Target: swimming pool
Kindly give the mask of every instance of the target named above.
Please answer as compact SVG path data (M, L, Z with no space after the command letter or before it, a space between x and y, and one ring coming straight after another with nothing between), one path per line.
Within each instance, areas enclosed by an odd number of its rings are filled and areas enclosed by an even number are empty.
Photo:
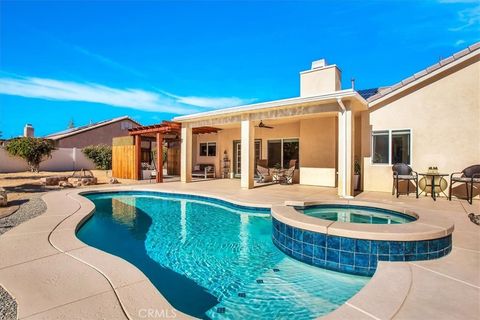
M318 205L296 208L301 213L314 217L328 220L352 223L373 224L398 224L407 223L416 220L414 217L394 211L384 209L365 206L349 205L332 205Z
M138 267L176 309L196 317L217 319L262 318L312 319L328 313L337 308L362 288L370 278L333 272L308 265L290 258L272 244L272 222L269 209L250 208L238 206L223 201L193 196L165 194L149 192L117 192L113 193L98 193L85 195L96 205L96 211L77 232L78 238L88 244L125 259Z

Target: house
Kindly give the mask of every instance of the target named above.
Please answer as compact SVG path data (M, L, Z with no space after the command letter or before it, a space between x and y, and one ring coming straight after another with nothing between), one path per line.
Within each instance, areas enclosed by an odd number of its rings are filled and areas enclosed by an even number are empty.
M115 137L124 136L128 136L128 130L132 128L141 125L127 116L126 116L116 118L73 128L72 128L45 136L45 138L53 140L57 148L83 148L90 145L100 145L98 144L112 145L112 139Z
M192 169L200 164L213 164L219 177L226 166L230 173L230 177L240 177L242 188L254 188L255 160L265 159L270 167L286 167L290 160L297 159L298 169L296 180L299 184L338 187L338 194L345 197L353 195L353 173L355 160L360 163L363 190L374 191L392 191L392 164L398 162L409 163L416 171L425 171L431 166L437 166L441 172L451 173L480 162L480 42L469 47L431 66L392 86L360 91L341 88L341 70L335 65L329 65L323 60L313 62L311 69L300 73L300 97L246 105L177 117L173 120L181 124L181 181L190 182ZM213 127L219 129L217 133L203 134L192 134L192 129L199 127Z

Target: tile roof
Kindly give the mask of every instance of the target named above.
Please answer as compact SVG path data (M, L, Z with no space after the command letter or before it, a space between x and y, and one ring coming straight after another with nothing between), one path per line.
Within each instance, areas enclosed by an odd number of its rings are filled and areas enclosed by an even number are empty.
M425 69L420 71L409 77L391 86L384 89L379 90L376 94L368 96L368 98L363 97L370 103L374 101L387 95L392 93L408 84L418 80L435 71L454 62L463 57L475 51L480 50L480 42L478 42L442 60L435 64L430 66ZM363 90L358 90L359 94L364 95L360 92ZM373 89L368 89L364 91L372 90Z
M127 116L123 116L121 117L115 118L94 123L65 130L47 135L45 138L53 140L57 140L85 131L106 125L117 122L123 120L130 120L137 124L137 125L141 125L139 123Z

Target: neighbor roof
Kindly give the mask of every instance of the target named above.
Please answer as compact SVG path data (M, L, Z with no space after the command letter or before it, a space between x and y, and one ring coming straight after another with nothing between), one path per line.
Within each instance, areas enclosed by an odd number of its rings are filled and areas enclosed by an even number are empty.
M402 91L408 87L410 87L427 79L431 76L440 72L442 72L471 57L480 53L480 42L478 42L454 54L425 69L420 71L409 77L387 88L382 88L375 94L366 98L370 105L373 103L377 103L379 99L392 96Z
M127 116L123 116L121 117L115 118L94 123L87 125L72 128L62 131L45 136L45 138L53 140L57 140L77 134L86 131L90 130L107 125L120 121L127 120L129 120L140 126L140 124L134 120Z

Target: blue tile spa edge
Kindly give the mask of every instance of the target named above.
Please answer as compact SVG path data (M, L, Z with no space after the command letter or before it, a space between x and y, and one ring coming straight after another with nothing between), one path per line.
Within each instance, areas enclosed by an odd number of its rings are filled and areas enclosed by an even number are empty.
M436 259L446 255L452 250L452 239L451 235L437 239L416 241L392 241L357 239L324 234L290 226L272 217L272 239L274 244L283 252L293 258L305 263L332 270L347 273L366 276L372 276L376 269L378 261L411 261Z

